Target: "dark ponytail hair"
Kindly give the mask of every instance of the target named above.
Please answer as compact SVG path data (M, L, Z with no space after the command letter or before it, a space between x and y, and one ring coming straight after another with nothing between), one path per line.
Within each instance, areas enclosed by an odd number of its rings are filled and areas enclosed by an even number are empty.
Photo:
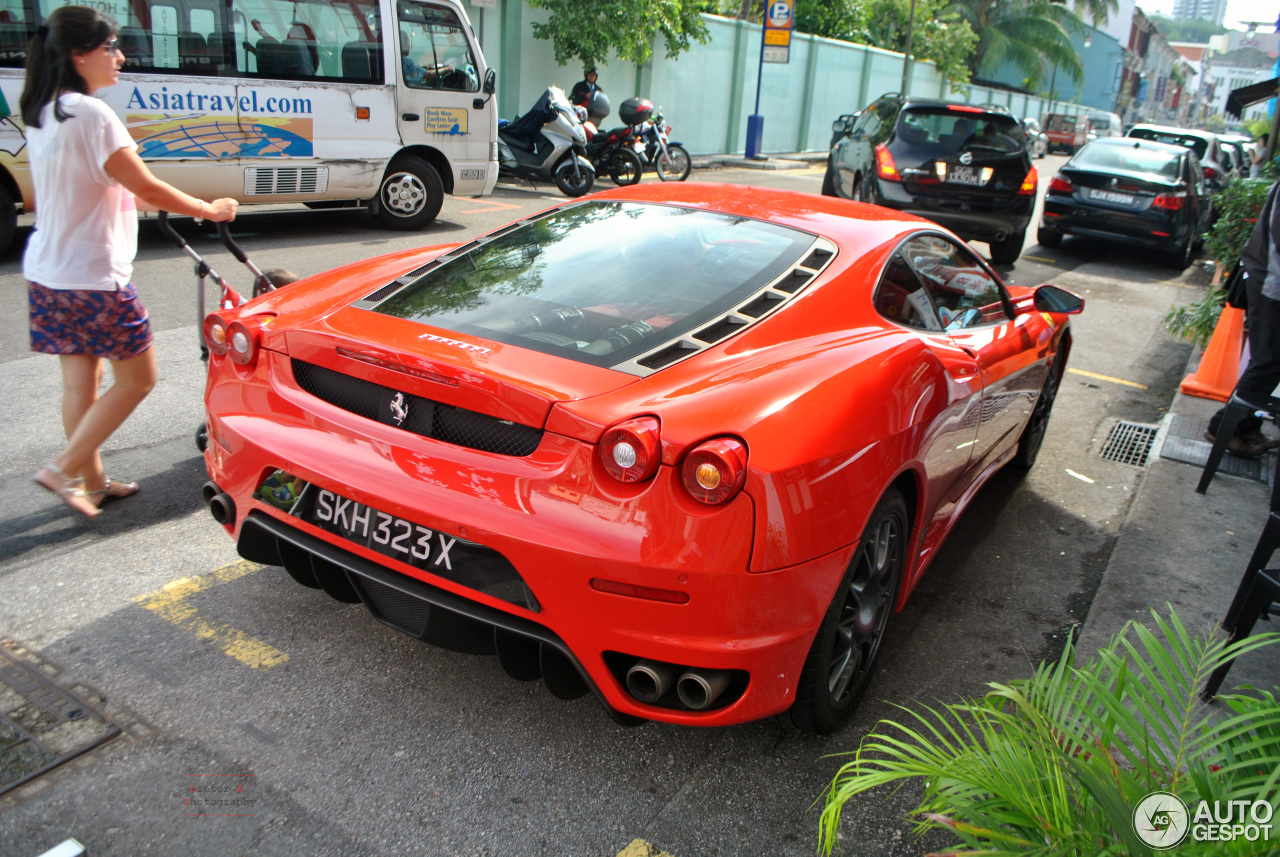
M114 21L98 10L83 6L62 6L54 11L28 42L25 80L20 100L21 115L25 124L32 127L40 127L40 116L44 106L53 100L55 119L60 122L69 117L56 102L58 95L67 91L89 94L87 84L74 66L74 55L96 48L117 34L118 28Z

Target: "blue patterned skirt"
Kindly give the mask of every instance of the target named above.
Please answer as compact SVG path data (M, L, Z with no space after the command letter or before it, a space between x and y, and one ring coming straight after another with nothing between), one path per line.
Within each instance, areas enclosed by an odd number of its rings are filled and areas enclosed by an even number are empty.
M50 289L36 283L29 283L30 332L33 351L54 354L87 354L119 361L137 356L150 347L154 339L146 309L138 299L135 287L131 283L116 291Z

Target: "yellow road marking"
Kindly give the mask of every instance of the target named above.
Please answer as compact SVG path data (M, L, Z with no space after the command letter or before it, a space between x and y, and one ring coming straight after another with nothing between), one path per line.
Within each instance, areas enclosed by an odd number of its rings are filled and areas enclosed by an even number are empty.
M637 838L630 843L621 851L615 857L673 857L668 852L664 851L641 839Z
M211 588L237 579L264 567L243 559L206 575L172 581L156 592L135 599L139 605L178 627L193 631L197 638L211 642L229 656L254 669L266 669L289 660L287 654L228 625L211 621L203 616L186 600L191 596Z
M1144 390L1150 389L1149 387L1139 383L1090 372L1073 368L1068 368L1067 372L1085 376L1090 378L1133 387Z
M1023 253L1021 257L1033 260L1052 264L1056 264L1056 260Z
M509 209L518 209L522 206L512 204L480 199L470 201L474 204L485 206L482 208L466 210L459 212L463 214L479 213Z

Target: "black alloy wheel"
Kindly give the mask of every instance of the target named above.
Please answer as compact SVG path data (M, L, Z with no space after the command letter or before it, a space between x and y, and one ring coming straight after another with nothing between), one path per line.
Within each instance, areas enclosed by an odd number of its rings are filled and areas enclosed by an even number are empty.
M854 555L822 622L800 675L796 701L788 713L793 726L808 732L831 733L842 727L851 716L871 676L886 631L890 623L905 564L911 521L901 493L890 487L873 510Z
M634 151L627 148L620 148L611 154L606 164L607 173L617 186L630 186L640 182L643 170L643 165Z
M1194 257L1195 249L1195 239L1193 235L1188 235L1185 241L1181 242L1170 251L1167 257L1167 262L1170 267L1180 271L1185 270L1191 263Z
M557 187L564 195L571 197L578 197L590 192L595 180L594 170L587 164L575 164L574 153L569 153L557 166L554 173L554 180Z
M1043 443L1054 402L1063 375L1071 344L1069 338L1064 336L1057 353L1049 369L1044 385L1036 402L1032 413L1019 439L1017 450L1011 463L1015 468L1025 471L1033 467Z
M991 260L998 264L1014 264L1021 254L1025 239L1025 229L1016 233L1011 234L1004 239L990 241Z

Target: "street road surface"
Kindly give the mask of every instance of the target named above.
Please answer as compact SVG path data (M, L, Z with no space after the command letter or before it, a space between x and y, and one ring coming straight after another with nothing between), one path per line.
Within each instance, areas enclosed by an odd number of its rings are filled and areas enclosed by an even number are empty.
M157 328L160 386L103 451L109 475L141 482L141 494L113 505L94 523L79 519L30 481L32 473L61 449L57 360L27 352L24 283L17 249L0 260L0 294L11 311L0 317L0 627L5 649L79 693L123 728L122 736L0 799L0 855L30 857L74 836L95 856L156 854L459 855L812 855L823 792L847 751L896 703L949 701L982 693L987 682L1027 676L1041 659L1057 655L1070 628L1083 619L1142 470L1101 460L1099 450L1116 419L1156 424L1175 391L1191 349L1164 333L1160 320L1171 303L1189 303L1201 293L1197 271L1178 274L1122 249L1066 243L1052 251L1028 241L1024 257L1002 273L1016 284L1060 283L1087 297L1087 312L1073 320L1075 346L1039 464L1023 479L1003 473L982 491L893 625L868 695L846 731L826 738L800 734L772 720L711 731L657 724L622 729L588 697L568 703L505 676L495 660L434 649L377 624L365 611L296 585L282 570L245 564L199 500L204 468L191 440L202 414L203 364L199 361L192 265L144 222L135 280ZM447 199L439 221L423 233L382 232L364 211L244 210L233 231L260 268L285 267L305 276L357 259L427 243L458 242L561 199L550 186L504 185L485 200ZM920 855L946 840L914 841L906 813L917 790L866 797L845 808L844 854ZM691 179L819 191L822 171L698 170ZM216 242L212 227L180 222L192 245L237 286L248 289L250 275ZM1060 158L1038 162L1044 187Z

